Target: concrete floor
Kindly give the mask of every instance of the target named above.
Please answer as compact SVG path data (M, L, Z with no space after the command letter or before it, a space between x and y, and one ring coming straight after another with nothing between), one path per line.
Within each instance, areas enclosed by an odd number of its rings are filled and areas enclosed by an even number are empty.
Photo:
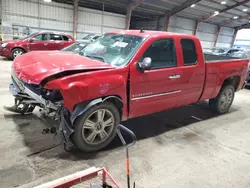
M244 90L237 93L235 100L230 112L226 115L218 116L210 112L206 104L192 105L128 121L124 124L134 131L138 138L138 142L131 150L131 179L136 182L137 188L165 188L169 187L174 188L243 188L250 187L250 118L249 114L250 108L250 90ZM119 140L115 139L108 148L101 152L89 154L76 151L65 152L57 137L53 135L41 135L43 127L51 126L52 122L41 118L38 112L27 116L16 115L4 110L2 106L13 104L13 99L8 90L8 85L10 81L10 73L11 61L0 59L0 93L1 97L0 112L0 187L31 187L92 166L101 167L106 167L122 187L126 187L125 164L125 153Z

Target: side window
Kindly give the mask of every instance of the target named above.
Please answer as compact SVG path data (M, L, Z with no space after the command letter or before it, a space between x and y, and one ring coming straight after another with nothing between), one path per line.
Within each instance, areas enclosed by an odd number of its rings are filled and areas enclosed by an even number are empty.
M59 40L63 40L61 35L55 34L50 34L50 40L54 40L58 41Z
M67 36L63 35L62 36L64 41L69 41L69 38Z
M183 59L184 63L185 66L194 65L197 63L197 56L195 44L193 40L189 39L181 39L181 43L183 55Z
M173 39L161 39L152 43L149 48L145 51L141 60L142 60L147 57L150 57L152 61L151 63L152 67L152 69L159 69L164 68L175 67L177 66L176 57L176 52L174 43Z
M32 38L36 41L44 41L49 40L49 35L47 34L40 34L38 35L37 35L34 37Z
M46 41L50 40L50 35L48 34L43 34L43 40Z
M35 36L32 38L36 41L42 41L43 37L42 38L42 34L40 34Z

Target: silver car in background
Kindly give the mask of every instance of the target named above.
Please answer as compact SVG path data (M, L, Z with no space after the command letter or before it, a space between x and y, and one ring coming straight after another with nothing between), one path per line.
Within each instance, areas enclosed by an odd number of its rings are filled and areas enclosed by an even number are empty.
M96 40L101 36L103 35L100 34L87 34L87 35L81 38L82 39L77 39L76 41L80 43L83 43L88 44Z

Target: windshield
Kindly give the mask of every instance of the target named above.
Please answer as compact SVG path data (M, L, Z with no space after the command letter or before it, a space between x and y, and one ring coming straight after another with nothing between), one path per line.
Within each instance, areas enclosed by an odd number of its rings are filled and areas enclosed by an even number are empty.
M88 45L82 50L80 54L90 58L105 62L113 66L118 67L124 66L127 64L144 40L144 38L136 36L119 34L113 34L109 33L104 35L99 38L94 42Z
M68 51L77 53L81 50L87 45L85 44L79 43L75 43L71 45L70 45L67 47L61 50L62 51Z
M86 40L90 40L93 36L93 34L89 34L85 36L81 39Z

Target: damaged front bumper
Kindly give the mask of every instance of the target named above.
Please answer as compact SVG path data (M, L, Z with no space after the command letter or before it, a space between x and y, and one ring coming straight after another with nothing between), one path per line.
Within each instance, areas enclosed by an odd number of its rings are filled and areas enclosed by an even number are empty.
M71 141L70 139L73 132L74 132L73 127L70 121L70 112L65 108L63 108L60 113L60 115L61 113L60 118L59 133L61 138L65 144L69 143Z
M50 101L45 99L40 95L39 95L33 91L32 90L29 85L23 82L14 76L12 74L12 82L9 87L10 93L15 97L20 98L27 99L29 100L24 100L23 103L36 104L40 104L45 107L44 108L48 109L57 110L58 108L58 106Z

